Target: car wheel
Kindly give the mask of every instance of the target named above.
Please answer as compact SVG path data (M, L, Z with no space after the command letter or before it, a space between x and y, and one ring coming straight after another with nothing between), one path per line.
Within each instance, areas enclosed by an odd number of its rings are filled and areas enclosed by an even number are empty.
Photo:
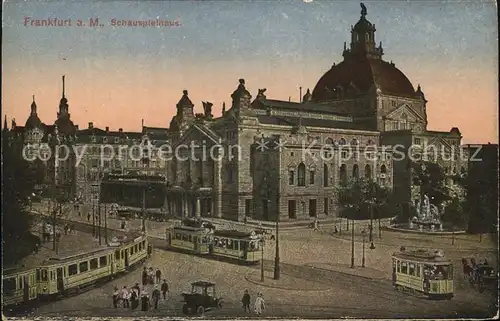
M201 317L204 315L205 310L203 306L198 306L196 312L197 310L197 315Z
M189 308L187 304L184 304L182 309L183 313L187 315L188 313L189 315L190 310L189 312Z

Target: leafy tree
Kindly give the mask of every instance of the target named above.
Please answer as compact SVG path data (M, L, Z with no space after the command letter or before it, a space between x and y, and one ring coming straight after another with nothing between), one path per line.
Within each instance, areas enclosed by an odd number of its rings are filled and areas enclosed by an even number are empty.
M366 219L370 218L370 210L369 206L372 206L374 213L374 218L379 218L393 216L394 210L394 205L392 194L389 188L381 186L376 182L372 180L362 179L355 179L350 181L347 186L342 186L337 189L336 194L338 204L342 206L343 216L354 219Z
M446 181L447 177L440 165L436 163L427 161L413 163L412 168L412 181L413 185L421 187L420 200L422 203L424 195L428 196L431 203L437 206L451 199L449 195L449 190L446 186Z
M465 227L467 223L467 215L464 209L464 205L462 201L458 197L454 197L451 201L446 207L442 216L443 222L447 222L451 224L455 227Z
M2 236L3 254L4 264L13 264L18 260L32 252L35 244L38 240L30 233L31 217L28 212L35 185L40 181L39 172L35 164L26 160L22 156L22 147L10 140L9 132L3 130L2 135L2 202L2 225L3 231Z

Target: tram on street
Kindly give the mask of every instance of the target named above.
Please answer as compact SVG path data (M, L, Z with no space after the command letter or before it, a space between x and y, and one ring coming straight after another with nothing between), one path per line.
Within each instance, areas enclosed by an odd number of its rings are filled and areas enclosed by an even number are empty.
M167 246L171 249L178 250L192 254L201 255L216 258L223 258L235 260L240 263L254 264L259 262L261 258L260 251L262 235L257 234L254 232L249 233L232 230L216 230L212 224L193 224L178 226L166 230L166 236Z
M85 287L110 280L121 273L127 271L145 261L150 255L152 251L146 236L141 233L131 233L125 237L115 239L105 247L88 251L75 253L71 255L52 257L42 263L37 267L18 269L14 268L4 271L2 278L2 307L8 307L33 303L38 300L52 300L62 295L66 296L71 293L77 293Z
M395 289L413 294L423 295L429 298L436 299L450 299L454 296L453 275L453 265L451 261L445 257L443 252L438 250L435 251L421 250L406 251L403 247L401 251L392 255L392 263L393 267L392 276L393 285Z

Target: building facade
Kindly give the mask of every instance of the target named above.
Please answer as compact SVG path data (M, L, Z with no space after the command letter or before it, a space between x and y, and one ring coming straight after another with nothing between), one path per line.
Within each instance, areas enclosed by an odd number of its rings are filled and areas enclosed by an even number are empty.
M363 177L375 180L382 185L393 188L401 204L408 204L415 198L411 177L412 162L419 162L414 155L429 156L425 146L436 145L447 156L455 148L459 149L462 136L458 128L453 127L449 132L430 131L427 127L427 100L419 84L416 89L404 74L391 62L384 61L382 43L377 46L375 39L376 26L367 20L367 12L363 9L360 19L351 29L351 41L348 48L345 42L341 62L335 64L319 79L312 92L308 88L300 102L283 101L267 98L265 89L258 89L254 98L248 90L244 79L240 79L237 87L231 95L231 106L227 109L223 103L221 117L212 116L212 103L203 102L203 113L194 113L195 107L186 89L176 106L176 114L172 119L168 128L143 127L141 132L128 132L97 129L90 122L87 129L79 130L69 119L67 101L63 93L57 120L53 128L41 125L32 115L24 128L14 126L13 130L23 134L25 143L58 129L71 139L71 143L87 150L84 157L73 171L74 193L85 199L89 194L89 185L97 185L106 173L165 176L165 211L176 216L201 216L220 217L232 220L242 220L246 217L265 220L298 220L316 217L332 217L337 215L336 188L354 178ZM436 152L440 163L452 174L464 166L455 155L447 158ZM137 155L128 153L124 158L106 160L106 148L115 155L119 149L143 151ZM169 154L164 153L164 146L168 146Z

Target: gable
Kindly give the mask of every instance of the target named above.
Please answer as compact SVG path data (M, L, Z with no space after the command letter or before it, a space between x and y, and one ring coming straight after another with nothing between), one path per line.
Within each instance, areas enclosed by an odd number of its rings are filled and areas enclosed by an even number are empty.
M176 146L192 142L192 141L201 143L204 141L214 144L218 144L220 139L218 135L217 135L211 130L202 125L196 124L192 124L189 128L184 134L181 138L176 144Z
M407 120L410 122L421 121L425 121L415 110L408 105L407 104L403 104L403 105L397 108L393 111L386 115L387 118L394 120L403 120L403 118L404 113L407 117Z

